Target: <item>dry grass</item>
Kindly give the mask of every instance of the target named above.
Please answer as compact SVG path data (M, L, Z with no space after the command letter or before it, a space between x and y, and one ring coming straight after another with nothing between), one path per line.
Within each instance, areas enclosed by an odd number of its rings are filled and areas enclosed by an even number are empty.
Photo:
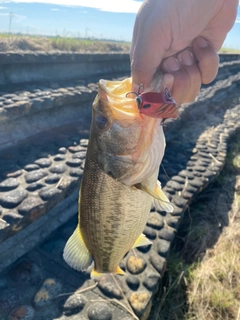
M208 188L199 198L195 205L191 206L182 223L168 261L168 268L164 278L159 298L155 301L153 310L150 319L154 320L240 320L240 160L240 142L237 136L231 143L231 147L224 170L213 185Z
M42 51L47 52L56 51L79 52L83 53L90 52L94 52L98 53L105 52L124 52L129 53L130 49L130 43L124 42L103 41L97 40L83 39L64 37L48 37L34 36L16 35L0 34L0 52L5 52L12 51L16 52L35 51Z
M225 48L223 46L220 50L220 53L230 53L239 54L240 53L240 49Z

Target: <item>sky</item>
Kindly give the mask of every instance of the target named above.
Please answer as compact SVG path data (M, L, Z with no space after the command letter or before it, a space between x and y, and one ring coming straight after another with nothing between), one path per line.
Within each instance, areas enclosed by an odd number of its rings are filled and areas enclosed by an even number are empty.
M72 37L92 37L100 39L108 39L124 41L131 41L134 23L137 12L143 0L11 0L0 0L0 32L5 32L44 35ZM240 49L240 6L238 6L238 13L236 21L232 29L229 33L224 43L224 47Z

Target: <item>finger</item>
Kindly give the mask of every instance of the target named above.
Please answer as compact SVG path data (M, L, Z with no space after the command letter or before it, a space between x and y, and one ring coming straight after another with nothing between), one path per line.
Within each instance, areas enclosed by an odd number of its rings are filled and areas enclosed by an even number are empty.
M157 2L152 2L150 3L145 3L141 8L136 20L134 28L133 37L130 54L131 62L131 75L134 83L138 85L143 84L146 89L148 87L152 79L164 56L166 50L170 45L171 39L170 32L171 28L168 26L169 22L163 21L166 19L161 19L157 13L161 12L159 8L155 8Z
M168 58L163 61L161 68L164 73L171 74L174 78L174 83L172 88L171 93L178 105L184 103L193 101L196 97L199 91L201 84L201 74L195 61L194 57L191 52L192 51L187 50L182 52L178 56L178 58L173 56Z
M207 84L214 80L217 74L218 70L219 62L219 58L218 53L217 53L206 39L202 37L197 37L194 41L192 45L194 55L198 61L198 66L200 70L201 74L201 81L203 84Z
M189 89L184 100L185 104L186 103L194 101L200 90L202 81L201 79L201 75L200 71L196 62L196 60L193 54L190 50L184 50L178 54L177 58L181 65L182 70L183 70L187 73L188 77Z

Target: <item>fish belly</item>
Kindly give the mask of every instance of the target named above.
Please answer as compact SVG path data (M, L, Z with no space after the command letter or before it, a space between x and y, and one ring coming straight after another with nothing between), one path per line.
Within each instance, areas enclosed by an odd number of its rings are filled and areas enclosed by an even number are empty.
M95 264L95 270L98 272L115 272L121 260L124 256L132 247L136 240L142 232L147 221L152 201L152 197L145 192L134 187L129 187L114 179L101 170L96 170L93 165L92 170L86 170L83 178L81 190L81 200L79 209L80 229L86 246L93 256Z

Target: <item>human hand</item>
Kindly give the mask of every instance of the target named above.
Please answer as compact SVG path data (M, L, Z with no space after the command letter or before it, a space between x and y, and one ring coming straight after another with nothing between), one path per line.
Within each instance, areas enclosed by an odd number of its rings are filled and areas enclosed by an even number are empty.
M218 70L219 58L217 52L221 47L228 32L234 23L238 5L238 0L191 0L173 0L169 1L159 0L145 0L137 15L134 28L131 50L130 54L132 75L134 87L133 90L137 92L138 85L143 84L146 89L151 81L157 69L160 67L164 74L163 80L165 84L178 104L194 100L198 93L202 83L206 84L211 82L215 77Z

